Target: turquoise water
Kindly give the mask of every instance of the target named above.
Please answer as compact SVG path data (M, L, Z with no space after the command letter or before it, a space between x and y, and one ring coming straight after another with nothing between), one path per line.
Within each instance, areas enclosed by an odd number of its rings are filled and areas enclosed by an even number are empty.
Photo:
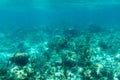
M111 1L105 2L101 2L90 1L92 2L84 1L85 2L76 1L70 2L72 1L57 1L59 2L52 0L54 1L23 1L25 0L17 1L13 0L9 1L9 0L5 2L3 3L5 4L1 5L0 12L0 23L4 25L4 24L8 23L6 24L16 25L23 24L27 25L32 24L40 24L44 25L53 24L62 24L64 23L71 24L75 25L74 24L80 25L81 24L101 24L110 25L114 24L119 25L120 18L119 13L120 15L119 7L120 9L120 5L119 2L109 2Z
M120 0L59 0L2 0L0 2L0 80L120 80L120 35Z

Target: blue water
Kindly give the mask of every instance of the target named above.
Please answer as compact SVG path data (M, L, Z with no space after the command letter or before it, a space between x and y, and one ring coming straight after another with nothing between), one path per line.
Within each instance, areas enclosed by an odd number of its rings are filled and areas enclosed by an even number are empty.
M66 80L110 80L113 78L120 80L120 72L118 72L120 68L119 64L120 60L120 43L119 31L120 21L120 0L0 0L0 80L18 80L18 75L20 78L25 77L25 80L38 80L37 77L43 80L52 79L59 80L63 80L62 77ZM22 71L26 74L22 73L18 74L16 71ZM21 63L25 60L25 64ZM20 66L17 70L17 66ZM57 77L60 78L62 79L57 79ZM13 69L16 69L15 72ZM30 57L28 61L29 55ZM71 78L75 76L75 78ZM30 73L29 70L27 70L30 69ZM24 79L19 79L20 80Z
M120 4L100 4L87 4L83 5L72 2L70 3L64 1L59 3L52 1L49 4L49 0L48 2L42 1L40 3L36 3L37 5L40 4L39 6L33 7L33 6L30 1L22 2L24 0L16 2L14 1L16 0L11 0L11 2L9 2L9 6L7 2L5 6L5 2L0 8L0 25L13 25L17 26L24 25L30 26L28 25L47 25L62 24L79 25L95 24L112 25L119 25L120 17ZM35 6L35 3L34 4Z

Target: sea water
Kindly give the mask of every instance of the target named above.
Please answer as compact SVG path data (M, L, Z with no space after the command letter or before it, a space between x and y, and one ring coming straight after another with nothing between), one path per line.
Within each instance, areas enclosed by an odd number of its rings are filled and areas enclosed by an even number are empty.
M3 80L61 80L120 80L120 71L119 73L120 65L120 36L119 38L120 32L120 0L1 0L0 3L0 79Z

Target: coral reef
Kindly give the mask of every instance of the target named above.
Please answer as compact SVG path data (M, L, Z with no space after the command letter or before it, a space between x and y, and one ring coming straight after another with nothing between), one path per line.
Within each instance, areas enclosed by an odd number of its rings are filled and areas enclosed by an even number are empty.
M111 32L108 30L101 31L104 29L97 25L91 25L90 27L90 31L88 31L82 32L72 28L63 30L60 28L62 30L57 29L52 31L53 30L47 30L51 32L46 32L47 29L40 32L37 28L36 34L32 35L32 31L29 36L28 31L26 35L24 34L20 34L25 36L24 40L20 39L16 40L15 39L11 40L11 38L5 37L6 35L5 33L4 36L0 37L2 41L0 43L1 43L0 48L0 62L1 60L0 69L0 79L3 80L119 80L120 78L120 71L119 73L120 65L120 35L119 37L120 33L119 31L113 31ZM48 33L52 32L52 34Z

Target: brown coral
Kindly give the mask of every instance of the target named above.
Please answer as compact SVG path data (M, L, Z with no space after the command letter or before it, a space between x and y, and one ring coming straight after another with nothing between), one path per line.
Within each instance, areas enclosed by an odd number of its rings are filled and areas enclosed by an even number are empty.
M24 66L28 63L29 55L25 53L17 53L10 58L11 62L17 64L15 65Z

